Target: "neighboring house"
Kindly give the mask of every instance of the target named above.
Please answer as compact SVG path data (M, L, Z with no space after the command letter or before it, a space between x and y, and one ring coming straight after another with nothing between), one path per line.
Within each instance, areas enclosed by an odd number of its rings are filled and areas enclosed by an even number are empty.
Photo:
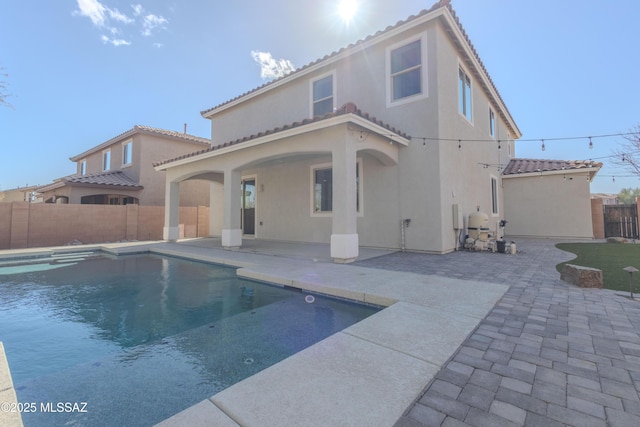
M591 199L598 199L602 200L602 204L605 205L615 205L619 204L618 194L593 193L595 194L591 194Z
M41 196L36 190L39 186L26 186L24 187L18 187L18 188L0 191L0 203L5 202L19 202L21 201L34 203L35 202L41 202L42 200Z
M39 187L38 191L42 193L46 203L98 204L123 205L128 204L153 205L165 205L165 176L153 169L153 163L165 158L178 156L209 148L210 140L183 133L137 125L130 130L69 159L77 164L77 173L58 179L51 184ZM180 201L180 206L209 206L210 184L206 181L190 181L183 186Z
M518 158L511 160L503 171L502 182L505 202L504 211L504 218L508 221L505 230L507 235L512 236L570 238L579 238L592 239L594 235L590 195L590 183L603 164L599 162L584 161L539 160Z
M358 245L439 253L451 252L459 247L468 215L479 210L488 213L492 227L504 217L501 170L514 154L514 139L522 137L519 129L447 0L428 9L276 80L201 113L212 122L212 148L156 164L156 170L167 172L167 194L164 237L170 241L178 237L178 210L179 184L194 178L213 181L210 230L221 236L223 247L240 247L243 236L290 241L330 243L331 256L338 262L350 262L358 256Z

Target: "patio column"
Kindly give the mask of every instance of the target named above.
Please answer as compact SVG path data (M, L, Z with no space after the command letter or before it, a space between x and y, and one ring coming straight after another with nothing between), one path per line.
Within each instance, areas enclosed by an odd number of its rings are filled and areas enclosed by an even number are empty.
M225 170L224 175L224 207L223 224L221 236L221 243L224 248L229 248L240 247L242 244L241 213L241 199L240 195L241 185L241 175L240 171L232 170Z
M333 190L332 207L332 229L330 251L334 262L343 263L353 262L358 257L359 251L359 240L357 232L356 175L357 160L355 148L348 134L345 133L344 141L335 141L332 151L332 166Z
M168 175L167 177L165 191L165 222L163 230L163 239L167 241L176 241L179 237L179 212L180 190L180 183L171 181Z

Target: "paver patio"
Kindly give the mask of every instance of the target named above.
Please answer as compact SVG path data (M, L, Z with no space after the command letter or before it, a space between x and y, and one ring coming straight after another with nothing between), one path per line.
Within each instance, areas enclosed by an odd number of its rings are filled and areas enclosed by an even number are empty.
M607 290L581 289L560 280L554 265L574 257L553 247L556 240L518 240L519 253L514 255L462 252L443 255L429 255L410 253L397 253L359 262L361 266L510 284L508 291L436 375L416 401L396 423L396 427L421 426L640 426L640 302L631 300L623 292Z

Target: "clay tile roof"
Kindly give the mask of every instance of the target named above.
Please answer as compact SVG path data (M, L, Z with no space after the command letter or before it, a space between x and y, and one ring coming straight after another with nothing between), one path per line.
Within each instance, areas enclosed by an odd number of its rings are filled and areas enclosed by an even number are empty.
M134 129L142 131L146 131L151 133L183 139L204 144L210 144L211 140L206 138L200 137L194 135L168 130L146 126L140 125L135 125Z
M317 116L311 119L307 118L288 125L280 126L273 129L261 132L247 136L215 146L195 152L187 154L171 159L156 162L152 165L155 167L170 163L179 160L196 156L223 148L253 140L264 136L271 135L287 130L323 121L331 118L349 114L354 114L389 131L390 134L394 134L406 139L412 138L407 134L362 111L353 102L348 102L334 112L329 112L322 116Z
M599 169L604 165L600 162L596 162L591 160L584 161L574 160L560 160L538 159L533 159L515 158L510 160L503 172L503 175L511 175L529 173L536 173L558 171L574 171L580 169L585 169L594 168Z
M398 21L395 25L391 25L384 29L379 31L345 47L326 55L283 76L273 80L213 107L200 112L203 116L210 112L260 90L290 76L297 74L319 63L323 62L357 46L359 46L366 42L414 20L445 6L452 13L457 23L463 32L462 28L450 4L450 0L440 0L434 4L428 9L423 10L416 15L412 15L404 20Z
M112 171L86 175L73 175L60 179L69 185L100 185L109 186L128 187L138 189L143 188L140 184L130 178L121 171Z

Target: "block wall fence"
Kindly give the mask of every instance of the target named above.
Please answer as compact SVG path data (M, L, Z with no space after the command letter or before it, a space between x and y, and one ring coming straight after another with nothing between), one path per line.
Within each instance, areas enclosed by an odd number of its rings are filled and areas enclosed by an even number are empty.
M53 204L18 202L0 203L0 249L17 249L38 247L63 246L75 241L87 244L139 240L162 240L164 221L164 206L114 205L99 205ZM204 206L180 208L180 238L205 237L209 236L209 208Z

